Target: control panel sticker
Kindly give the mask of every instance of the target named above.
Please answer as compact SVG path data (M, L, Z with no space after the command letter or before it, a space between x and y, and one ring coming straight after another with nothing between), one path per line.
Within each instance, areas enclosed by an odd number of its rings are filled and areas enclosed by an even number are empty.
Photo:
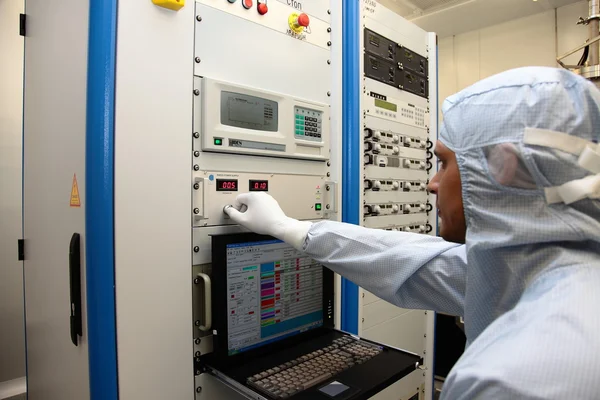
M270 143L254 141L234 139L229 139L229 147L233 147L253 149L262 150L285 152L286 148L285 145Z

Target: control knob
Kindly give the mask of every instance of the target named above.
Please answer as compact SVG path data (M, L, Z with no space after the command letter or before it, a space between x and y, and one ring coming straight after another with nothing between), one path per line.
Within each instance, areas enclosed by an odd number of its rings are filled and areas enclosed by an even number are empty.
M407 204L408 205L404 205L403 210L404 214L409 214L411 212L412 208L411 206Z
M407 192L410 191L411 191L412 185L410 182L406 182L404 185L404 189L403 190Z
M421 182L419 186L421 191L425 191L427 188L427 184L423 182Z
M426 162L424 161L420 161L419 165L420 169L426 169Z
M398 181L394 181L392 185L392 189L394 190L398 190L400 186L400 183Z
M419 209L420 211L425 212L426 210L426 204L422 204L424 203L420 204Z
M393 153L394 155L398 155L400 152L400 151L398 146L394 146L393 149Z
M381 186L381 181L377 180L373 180L372 182L373 190L380 190Z
M400 140L398 135L393 135L392 140L393 143L399 143L399 139Z
M426 226L424 225L420 225L419 228L419 232L421 233L425 233L426 231Z
M400 208L397 204L394 204L392 207L392 212L394 213L398 213Z
M380 152L382 148L381 144L377 143L374 143L372 147L372 151L375 153L379 153Z
M410 232L411 230L412 229L408 226L405 226L403 229L404 232Z
M375 205L372 209L372 212L377 215L381 214L381 207L379 205Z
M405 168L409 168L411 167L411 163L409 159L404 159L403 162L403 167Z
M384 134L380 131L374 131L373 134L374 139L377 140L381 140L383 138Z

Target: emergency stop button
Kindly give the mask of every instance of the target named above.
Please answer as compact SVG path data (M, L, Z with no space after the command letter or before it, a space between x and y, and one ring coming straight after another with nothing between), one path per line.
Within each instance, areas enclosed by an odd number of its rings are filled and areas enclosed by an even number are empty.
M243 0L242 2L243 6L245 9L249 9L252 8L253 4L253 0Z
M304 29L308 27L310 23L310 20L308 15L304 13L299 14L297 13L292 13L288 19L289 26L292 31L296 33L303 33Z

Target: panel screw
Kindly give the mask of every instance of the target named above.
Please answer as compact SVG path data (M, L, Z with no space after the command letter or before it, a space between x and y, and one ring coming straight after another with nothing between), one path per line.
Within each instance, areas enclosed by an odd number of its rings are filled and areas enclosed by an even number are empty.
M327 163L327 166L331 166L331 162L329 160Z
M200 321L198 320L195 321L195 326L200 326Z
M198 190L200 186L198 183L195 183L193 187L194 187L195 190Z
M199 393L203 390L202 389L201 387L197 387L196 390L197 393ZM199 375L199 373L196 374ZM199 372L198 370L197 372Z
M326 209L330 209L330 205L328 203L326 206Z
M196 357L200 357L201 354L200 351L196 351L195 354Z
M326 185L326 190L329 191L330 189L330 185Z
M194 93L194 95L198 96L200 94L200 90L199 89L195 89L193 93Z
M330 65L331 64L331 60L327 60L327 64Z
M194 280L194 284L199 284L200 283L200 279L199 278L195 278Z
M199 374L200 376L201 371L200 370L196 370L195 374L198 376ZM197 391L199 394L198 390L197 388Z
M194 342L197 346L198 345L201 343L201 339L200 338L196 338Z
M196 63L200 63L201 61L200 57L195 57L195 61Z
M329 27L327 29L328 34L329 33L333 30Z
M202 21L202 17L199 15L197 15L196 18L197 21L200 22Z
M195 151L194 154L195 157L199 157L200 152L199 151Z
M327 172L327 177L330 177L331 175L331 173L329 172Z
M193 214L199 214L199 208L194 208L193 212L195 213Z
M327 93L327 96L331 96L331 92L329 90Z
M199 165L195 164L197 165L193 165L195 166L193 167L195 171L199 171L200 167L199 169Z
M200 362L200 358L198 357L199 358L195 358L195 361L199 363Z
M193 134L194 138L199 138L200 136L199 132L194 132Z
M329 46L333 45L332 44L331 41L328 41L327 44Z
M197 253L199 252L199 246L195 246L193 249L194 252Z
M328 9L327 12L329 14L331 14L331 10Z

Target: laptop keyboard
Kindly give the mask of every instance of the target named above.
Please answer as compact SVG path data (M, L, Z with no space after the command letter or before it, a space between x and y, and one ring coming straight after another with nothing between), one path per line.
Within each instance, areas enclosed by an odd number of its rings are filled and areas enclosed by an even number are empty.
M322 349L300 357L294 360L257 374L247 379L247 383L252 387L276 399L284 399L318 384L357 364L362 364L382 351L382 347L351 337L345 337L334 340L331 345Z

